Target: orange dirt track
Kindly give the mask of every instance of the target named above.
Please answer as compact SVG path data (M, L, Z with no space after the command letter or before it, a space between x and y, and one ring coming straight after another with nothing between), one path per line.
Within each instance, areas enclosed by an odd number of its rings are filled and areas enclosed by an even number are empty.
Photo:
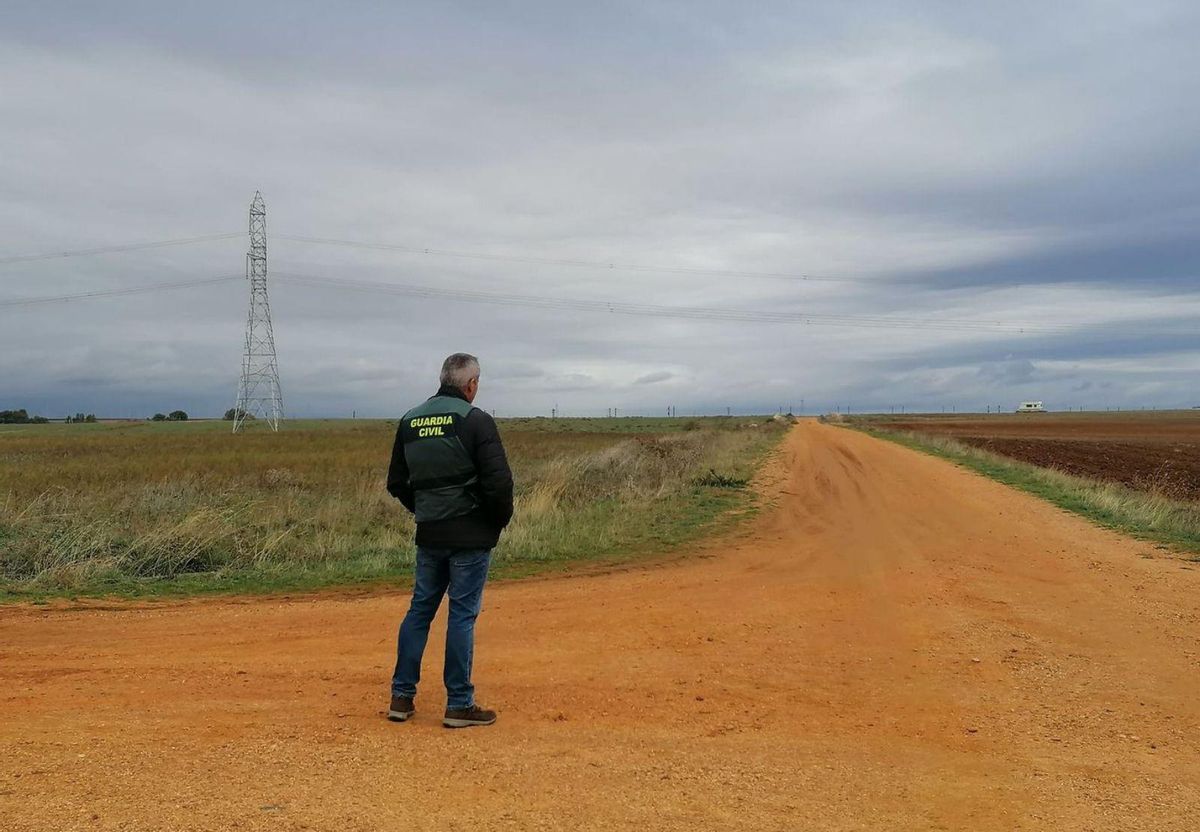
M416 721L397 726L382 717L404 595L338 596L46 610L28 606L0 609L0 826L7 830L232 830L567 829L1196 830L1200 818L1200 570L941 461L840 428L803 422L765 471L762 486L774 503L741 535L697 549L695 557L635 570L493 585L486 592L475 667L480 700L501 712L497 726L456 731L441 729L440 640L431 639Z

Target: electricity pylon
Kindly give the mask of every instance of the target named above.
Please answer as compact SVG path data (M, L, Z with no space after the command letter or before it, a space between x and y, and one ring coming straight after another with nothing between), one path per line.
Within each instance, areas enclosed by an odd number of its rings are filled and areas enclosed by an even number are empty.
M247 255L247 277L250 287L250 295L241 378L235 407L233 432L238 433L247 418L265 417L272 430L277 431L283 414L283 407L267 290L266 210L260 191L256 193L249 208L249 227L250 249Z

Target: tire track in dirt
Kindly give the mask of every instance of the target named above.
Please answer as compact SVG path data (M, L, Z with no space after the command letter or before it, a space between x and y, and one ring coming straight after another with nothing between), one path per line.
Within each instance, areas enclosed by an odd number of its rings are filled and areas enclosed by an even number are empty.
M486 592L476 660L480 698L502 714L494 728L454 732L440 728L440 641L432 638L415 722L393 726L381 716L404 595L342 596L49 611L26 606L0 610L0 815L9 829L848 829L1193 829L1200 825L1200 712L1194 687L1200 665L1200 575L1191 563L1149 555L1150 549L941 461L851 431L805 422L795 428L764 474L772 505L736 536L699 547L706 557L625 572L494 585Z

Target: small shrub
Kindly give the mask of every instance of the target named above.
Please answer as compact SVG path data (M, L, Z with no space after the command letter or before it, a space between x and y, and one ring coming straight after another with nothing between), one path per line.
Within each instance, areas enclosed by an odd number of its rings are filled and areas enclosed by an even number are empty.
M708 469L710 470L695 480L696 484L705 487L738 489L743 488L748 484L746 479L734 477L719 473L713 469Z

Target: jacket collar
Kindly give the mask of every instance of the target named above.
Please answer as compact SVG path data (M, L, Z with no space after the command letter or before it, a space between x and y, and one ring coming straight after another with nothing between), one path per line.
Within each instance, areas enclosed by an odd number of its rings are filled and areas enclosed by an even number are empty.
M457 398L463 401L467 401L465 394L458 388L448 385L441 385L435 396L444 396Z

